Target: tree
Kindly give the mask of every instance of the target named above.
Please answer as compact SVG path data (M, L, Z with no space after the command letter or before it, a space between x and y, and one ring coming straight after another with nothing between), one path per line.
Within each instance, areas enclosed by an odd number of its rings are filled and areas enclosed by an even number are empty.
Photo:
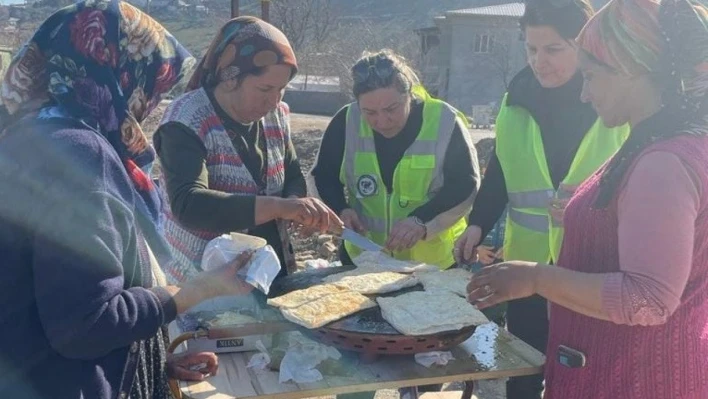
M272 0L271 15L271 22L283 31L288 38L297 55L300 72L305 78L306 83L308 75L339 76L341 90L350 93L352 84L349 70L365 50L376 51L386 48L396 51L415 63L419 58L420 47L416 36L412 30L415 25L414 21L397 19L377 19L352 17L340 18L333 9L331 0Z
M333 30L335 19L330 4L330 0L272 0L271 15L272 23L283 31L297 55L300 72L305 76L305 88L306 90L309 75L322 73L319 66L327 56L322 51L326 42L330 37Z
M390 49L406 58L415 68L419 58L420 47L417 37L410 28L411 24L401 20L373 21L364 18L341 22L336 29L331 40L326 43L329 57L326 67L330 74L339 77L343 91L351 93L353 83L351 79L350 69L365 51L375 52L384 49Z
M272 0L271 15L272 23L280 29L288 38L294 50L299 51L306 47L317 47L329 38L332 31L334 18L330 4L330 0Z
M508 89L509 84L514 75L518 72L520 64L519 60L522 55L520 48L513 48L511 38L502 36L501 40L496 41L492 50L485 56L485 62L489 68L491 68L499 81L503 85L504 89Z

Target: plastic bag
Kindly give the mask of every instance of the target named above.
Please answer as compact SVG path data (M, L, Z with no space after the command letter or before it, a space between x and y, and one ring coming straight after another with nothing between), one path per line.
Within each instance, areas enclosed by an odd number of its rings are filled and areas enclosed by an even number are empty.
M341 359L341 353L335 348L315 342L306 338L300 334L290 334L289 348L285 354L280 365L279 382L283 383L291 380L296 383L309 383L318 381L323 379L323 375L316 368L321 362L329 358L336 360Z
M269 293L270 286L280 271L281 267L278 257L273 248L269 244L263 248L256 250L252 258L247 266L240 270L238 274L243 277L245 281L265 294Z
M273 248L261 238L238 233L232 233L223 235L212 240L206 246L202 259L202 269L207 270L215 269L234 260L242 251L252 250L256 251L247 265L239 271L238 275L243 277L246 282L267 295L271 285L281 268L280 262Z
M250 359L247 365L247 368L252 368L256 370L263 370L271 363L271 358L261 340L256 341L256 347L259 352L253 355Z
M317 258L319 259L313 259L304 261L306 270L322 269L332 267L339 267L343 265L340 261L330 262L324 259Z
M434 352L420 353L416 353L414 357L417 363L429 368L433 365L438 365L442 366L446 365L449 361L454 360L452 353L448 351L447 352L433 351Z

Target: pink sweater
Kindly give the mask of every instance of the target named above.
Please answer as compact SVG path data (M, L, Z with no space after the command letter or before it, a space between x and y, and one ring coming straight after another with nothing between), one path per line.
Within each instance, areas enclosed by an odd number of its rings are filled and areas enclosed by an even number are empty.
M607 210L597 210L592 207L598 189L599 177L593 177L580 188L566 210L565 221L565 239L558 265L587 273L607 274L604 291L605 307L614 322L591 318L553 304L546 370L546 399L703 399L708 398L708 196L701 191L708 186L708 138L684 136L653 145L635 163L619 196ZM588 359L585 367L572 370L557 363L557 345L565 345L583 352ZM667 162L668 167L648 165L647 159L653 162ZM675 202L673 189L678 189L684 194ZM659 210L655 204L664 204Z
M617 208L620 272L607 274L603 292L604 309L614 323L634 325L649 325L662 324L679 305L691 268L694 237L694 225L700 205L702 188L695 173L674 154L663 151L653 151L640 156L633 168L629 170L625 182L620 190Z

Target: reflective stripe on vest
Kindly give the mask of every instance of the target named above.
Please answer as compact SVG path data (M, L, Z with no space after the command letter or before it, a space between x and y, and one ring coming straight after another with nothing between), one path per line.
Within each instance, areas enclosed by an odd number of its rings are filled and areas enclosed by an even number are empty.
M529 113L523 108L505 105L507 100L505 95L497 120L497 139L496 152L504 174L509 200L509 207L504 246L505 258L541 262L555 262L560 252L563 234L562 227L551 218L548 212L548 206L553 198L563 199L571 194L561 191L556 193L550 178L540 129ZM567 175L561 183L572 186L579 185L613 155L624 142L629 132L628 127L608 128L598 119L586 134L579 147Z
M549 233L549 215L543 215L527 213L521 211L510 207L508 211L508 216L509 220L516 224L536 232L543 233Z
M509 205L514 208L541 208L546 207L554 195L554 190L540 190L520 192L508 192Z
M537 214L521 211L521 209L525 209L544 208L548 205L554 194L553 190L536 190L532 191L508 193L509 207L508 218L513 222L530 230L543 233L547 233L549 230L548 214Z
M346 188L349 199L349 206L356 210L362 222L366 225L369 239L383 245L393 224L407 217L409 213L432 198L441 189L443 182L442 170L447 149L456 123L457 111L441 101L426 97L423 108L423 124L417 138L405 152L394 173L392 192L388 193L381 179L373 132L362 116L357 103L348 105L345 150L340 179ZM453 264L452 249L455 240L464 230L466 223L463 218L450 228L417 244L409 250L393 253L394 257L401 259L410 259L447 268ZM361 251L345 242L348 253L354 259Z

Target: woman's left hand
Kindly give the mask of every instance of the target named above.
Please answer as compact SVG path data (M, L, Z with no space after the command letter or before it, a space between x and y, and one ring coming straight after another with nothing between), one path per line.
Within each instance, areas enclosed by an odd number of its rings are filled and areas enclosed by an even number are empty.
M208 352L202 352L200 353L189 353L185 354L169 355L167 359L166 370L169 378L184 381L201 381L208 377L216 374L218 367L218 358L214 353Z
M578 187L577 185L560 184L558 191L561 195L561 198L556 198L552 199L549 203L548 210L551 217L553 221L556 226L562 226L564 217L565 210L571 198L574 194Z
M538 268L538 263L519 261L509 261L486 267L475 273L467 287L468 301L481 309L511 300L532 296L536 293Z
M411 248L421 240L425 238L426 232L426 228L415 222L415 221L411 216L396 223L392 228L385 246L388 250L397 251L406 250Z

